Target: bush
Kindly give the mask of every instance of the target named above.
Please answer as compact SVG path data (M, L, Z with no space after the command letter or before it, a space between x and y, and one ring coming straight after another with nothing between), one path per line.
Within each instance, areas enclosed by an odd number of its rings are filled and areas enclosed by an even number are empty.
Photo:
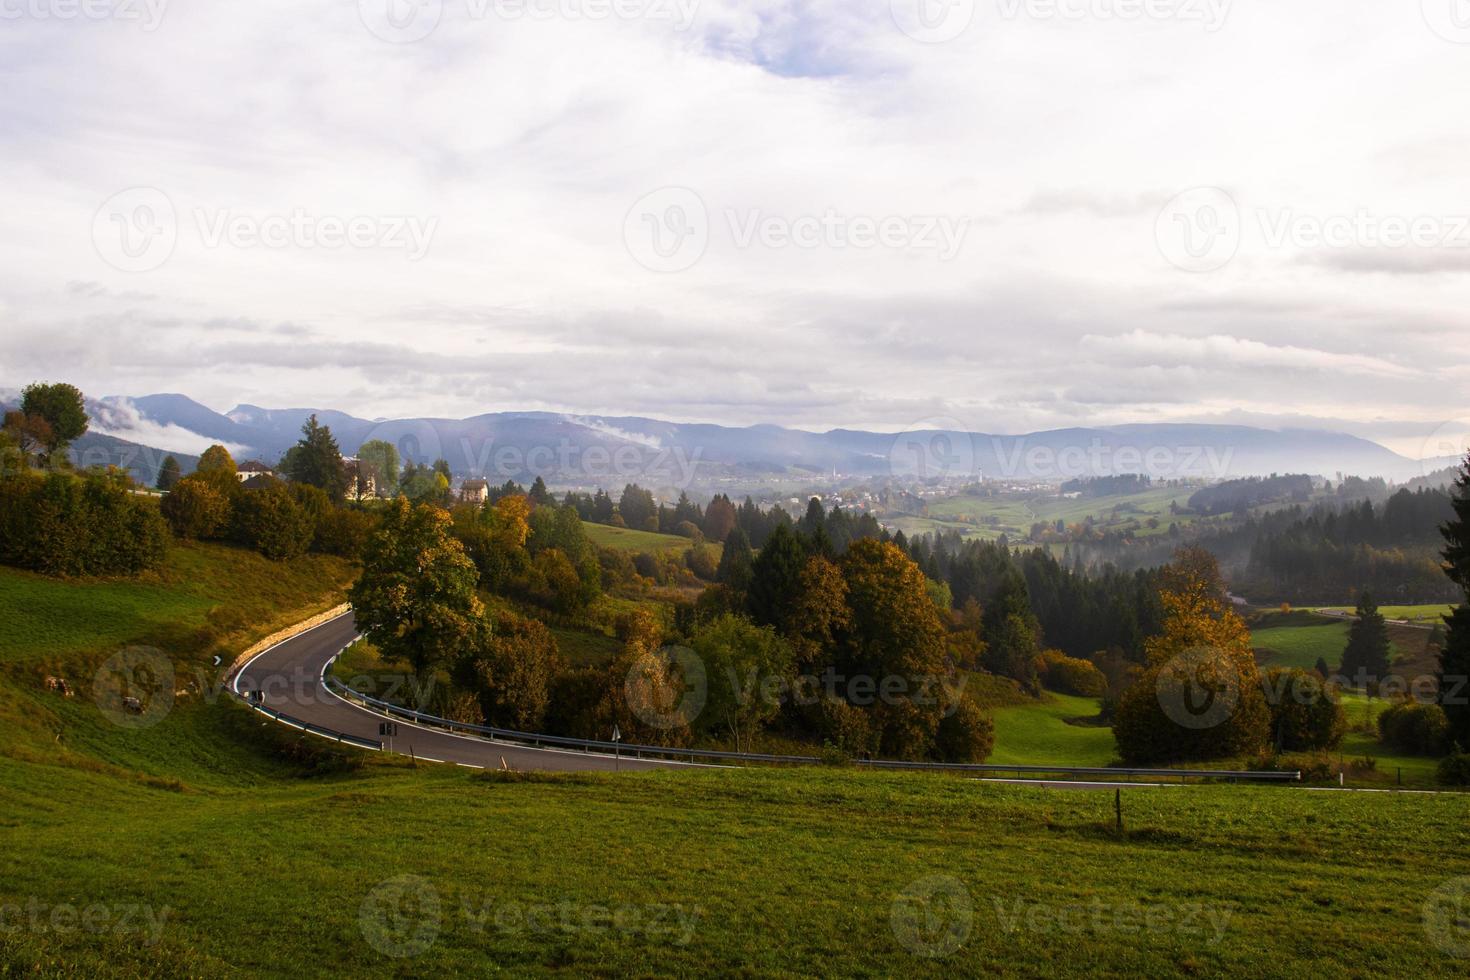
M1038 669L1043 685L1048 689L1059 693L1084 697L1103 697L1108 691L1107 677L1089 660L1070 657L1056 650L1047 650L1040 655Z
M64 473L54 473L41 480L27 475L0 480L0 562L60 576L136 574L162 565L168 537L168 527L152 503L130 492L130 481L113 473L96 473L80 478Z
M1279 750L1298 751L1335 748L1341 741L1346 729L1346 716L1338 700L1316 673L1297 669L1271 668L1262 678L1271 715L1271 730L1274 743Z
M991 753L994 743L994 727L992 722L972 699L962 696L953 707L953 711L941 719L936 740L936 753L940 761L956 763L982 763Z
M1448 750L1448 723L1443 709L1437 704L1421 704L1410 701L1392 705L1378 717L1379 734L1382 741L1404 752L1426 755L1442 755Z
M352 559L358 559L377 522L366 512L333 507L317 524L312 549L321 553Z
M1470 754L1460 752L1456 752L1449 755L1442 760L1437 768L1436 779L1441 785L1460 786L1470 786Z
M717 574L717 564L708 549L698 546L686 550L684 557L685 563L689 570L700 579L707 581L713 581Z
M217 538L227 527L231 516L231 502L207 481L190 477L182 480L161 501L160 510L176 536L189 540Z
M549 733L583 739L607 739L611 730L602 731L599 724L601 707L607 690L608 678L604 671L596 668L578 668L559 672L551 679L546 717L546 728Z
M549 701L550 685L560 666L560 656L555 638L541 622L504 612L497 617L483 641L457 673L457 679L477 694L485 721L489 726L536 733L543 729Z
M1227 758L1262 751L1269 736L1270 715L1256 669L1247 667L1222 650L1201 648L1151 667L1121 696L1115 712L1114 734L1123 760L1132 763L1156 763Z
M268 559L282 561L298 557L306 552L314 539L315 529L310 516L298 503L284 485L276 484L262 488L244 491L240 494L235 507L234 520L235 537L242 543L257 550Z
M833 698L824 698L815 706L816 724L818 731L825 741L850 758L866 758L873 756L876 746L876 736L867 711L853 706L842 700Z

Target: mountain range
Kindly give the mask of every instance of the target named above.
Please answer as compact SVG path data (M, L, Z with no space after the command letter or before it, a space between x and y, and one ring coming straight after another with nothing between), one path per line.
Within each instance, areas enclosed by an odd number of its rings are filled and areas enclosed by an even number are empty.
M1415 461L1370 441L1340 432L1201 424L1137 424L1002 435L924 428L896 434L846 429L816 432L770 425L742 427L671 422L639 417L588 416L539 412L501 412L460 419L431 418L370 420L327 409L271 409L245 404L221 414L180 393L131 397L114 396L88 402L93 430L74 446L90 462L119 462L149 483L164 455L174 454L188 471L207 444L222 443L238 458L274 463L299 439L302 426L312 415L331 428L345 454L354 455L365 441L380 439L397 445L401 456L424 464L443 457L458 477L526 480L539 473L551 484L617 488L629 481L657 487L694 486L732 478L855 479L881 477L1047 481L1080 476L1143 472L1153 477L1222 479L1277 473L1304 473L1335 479L1344 474L1406 481L1457 462L1452 459Z

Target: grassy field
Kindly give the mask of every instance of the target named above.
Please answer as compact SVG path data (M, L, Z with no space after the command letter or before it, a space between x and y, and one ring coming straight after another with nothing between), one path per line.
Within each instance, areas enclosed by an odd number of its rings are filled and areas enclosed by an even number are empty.
M1185 527L1197 520L1194 514L1170 514L1171 503L1183 509L1194 491L1188 488L1161 487L1139 493L1100 498L1067 498L1053 495L1025 497L1013 495L998 497L959 496L929 501L926 515L891 519L890 523L903 528L906 534L925 533L938 529L964 531L975 535L994 537L1004 533L1014 540L1028 536L1033 522L1054 523L1060 519L1071 526L1091 517L1097 525L1117 530L1130 527L1141 537L1167 532L1169 522ZM1158 521L1159 527L1150 528L1147 522L1152 518Z
M694 544L690 539L679 536L621 528L587 522L583 526L589 539L597 546L635 553L659 554L671 552L681 554ZM719 543L709 543L705 546L712 549L717 562L722 548Z
M0 812L0 975L83 976L551 975L1018 976L1174 975L1463 976L1464 931L1435 911L1451 907L1464 831L1464 797L1315 793L1286 788L1177 787L1123 791L1124 832L1114 830L1113 793L1000 787L956 776L831 769L744 769L565 777L477 773L345 750L264 720L187 679L158 725L118 726L97 709L84 684L73 699L42 690L24 633L10 625L34 596L48 596L57 634L44 656L79 679L116 645L177 633L194 639L168 651L181 678L206 665L215 646L189 632L255 615L292 582L291 608L221 633L238 649L274 629L282 618L332 606L347 568L303 562L255 568L248 554L203 547L179 550L168 571L194 598L177 603L178 627L147 612L72 617L97 597L127 593L114 583L56 583L0 572ZM1101 752L1108 731L1065 724L1097 710L1092 700L1055 697L1031 706L997 708L998 761Z
M1082 767L1106 766L1116 759L1117 754L1111 728L1101 726L1069 724L1069 720L1090 718L1098 715L1099 699L1047 694L1042 702L1000 708L993 711L996 739L994 751L988 762L999 764L1033 765L1054 764Z
M1453 611L1454 606L1447 604L1431 604L1429 605L1414 605L1380 606L1379 611L1386 619L1430 626L1440 623L1442 619ZM1314 607L1313 611L1351 615L1355 613L1355 606L1336 606L1332 607Z
M1256 648L1270 651L1270 655L1262 662L1264 666L1284 666L1311 670L1320 657L1334 670L1341 661L1349 627L1348 623L1323 623L1318 625L1282 626L1252 630L1252 642Z

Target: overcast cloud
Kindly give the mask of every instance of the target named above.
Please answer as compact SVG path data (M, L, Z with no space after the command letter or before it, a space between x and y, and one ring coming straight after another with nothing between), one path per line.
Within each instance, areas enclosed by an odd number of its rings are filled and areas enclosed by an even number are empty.
M236 404L330 407L369 417L543 409L748 424L899 429L936 417L992 432L1146 421L1225 421L1347 429L1418 457L1446 420L1470 417L1470 132L1463 124L1470 32L1449 16L1457 0L1177 0L813 0L255 0L0 0L0 140L0 387L40 378L73 380L94 396L181 391L223 412Z

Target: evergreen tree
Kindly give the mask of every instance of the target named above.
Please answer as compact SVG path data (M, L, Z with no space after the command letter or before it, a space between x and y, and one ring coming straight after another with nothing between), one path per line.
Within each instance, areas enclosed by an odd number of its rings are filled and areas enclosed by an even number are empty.
M533 503L540 505L552 503L552 499L544 479L538 474L529 491L529 496Z
M293 481L317 487L327 493L334 502L342 502L348 488L349 480L339 447L329 427L319 424L317 416L313 414L302 427L302 439L288 451L281 464L282 472Z
M778 525L753 563L749 595L750 612L756 623L784 629L798 597L800 575L807 556L798 538L785 525Z
M170 455L163 460L156 479L156 485L159 490L167 492L172 490L178 483L182 476L180 464L174 456Z
M1356 618L1349 631L1348 640L1343 656L1340 671L1354 687L1361 683L1371 687L1388 675L1391 647L1385 620L1370 595L1364 594L1357 605Z
M753 574L753 554L744 530L736 527L725 540L721 557L716 574L716 581L731 588L735 592L743 594L749 590Z
M1451 740L1463 749L1470 749L1470 606L1462 603L1446 620L1446 629L1440 654L1439 698L1449 724ZM1440 529L1446 543L1443 553L1446 575L1470 597L1470 458L1468 456L1454 485L1452 501L1455 517Z

